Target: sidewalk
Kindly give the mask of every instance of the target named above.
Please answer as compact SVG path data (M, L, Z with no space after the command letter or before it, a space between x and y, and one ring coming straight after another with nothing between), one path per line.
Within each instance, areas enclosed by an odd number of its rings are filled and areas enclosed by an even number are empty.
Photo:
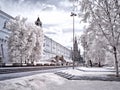
M120 77L116 77L115 74L116 74L114 69L109 69L111 68L107 69L109 68L92 68L80 67L78 68L66 70L64 70L54 73L56 74L67 79L72 80L93 80L108 81L120 81Z

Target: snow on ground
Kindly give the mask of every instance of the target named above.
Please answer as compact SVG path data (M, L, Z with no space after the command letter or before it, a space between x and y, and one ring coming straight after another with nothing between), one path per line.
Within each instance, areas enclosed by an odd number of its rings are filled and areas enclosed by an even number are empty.
M51 83L58 85L60 85L64 83L64 79L60 77L59 77L56 75L52 73L48 73L44 74L40 74L24 77L20 78L12 79L1 81L0 82L0 90L47 90L47 84L53 84Z
M53 73L41 73L43 74L38 74L24 77L12 79L1 81L0 82L0 90L120 90L120 82L112 81L113 82L109 81L98 81L82 80L68 80L57 75ZM85 68L79 68L72 70L74 69L72 69L67 68L69 69L64 70L60 70L60 71L73 74L78 75L87 75L85 74L93 75L91 74L95 72L86 72L78 70L79 69L84 69L85 71ZM105 71L107 71L108 72L103 72L102 73L102 69L103 69L103 71L106 70L104 68L98 68L99 69L95 68L91 68L91 69L86 68L86 70L88 70L95 69L92 71L100 69L101 72L96 72L95 75L101 75L103 74L101 73L108 74L109 69ZM112 71L111 73L113 73Z
M100 76L103 77L101 76L107 77L107 75L111 75L115 74L115 70L108 68L92 68L84 67L80 67L78 68L66 70L62 70L60 71L66 73L76 76Z
M107 72L114 71L116 70L112 67L101 67L103 68L95 67L90 68L92 67L79 67L78 69L84 70L87 71L91 71L95 72L93 71L98 72Z

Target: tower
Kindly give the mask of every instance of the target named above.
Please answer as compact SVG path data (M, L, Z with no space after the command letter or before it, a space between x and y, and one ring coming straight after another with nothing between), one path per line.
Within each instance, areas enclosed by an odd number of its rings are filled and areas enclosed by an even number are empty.
M80 54L80 48L78 51L78 44L76 36L75 38L74 47L73 51L74 49L74 60L77 62L82 63L82 58Z
M74 52L78 52L78 47L77 38L75 36L74 46L74 50L73 48Z
M38 17L36 21L35 22L36 25L42 27L42 23L39 17Z
M74 46L73 51L74 49L74 60L77 61L78 61L78 47L77 38L75 36Z

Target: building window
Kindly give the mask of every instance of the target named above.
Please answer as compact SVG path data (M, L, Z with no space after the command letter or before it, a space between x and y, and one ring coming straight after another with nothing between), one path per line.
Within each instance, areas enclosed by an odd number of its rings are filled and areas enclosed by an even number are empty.
M5 39L2 39L2 43L4 40Z
M49 47L49 44L47 44L45 45Z
M5 43L7 43L7 40L5 40Z
M1 55L4 59L4 55L3 44L1 44Z
M55 49L55 46L53 46L53 49Z
M43 47L45 47L45 43L44 42Z
M4 24L3 28L6 28L7 21L5 21Z

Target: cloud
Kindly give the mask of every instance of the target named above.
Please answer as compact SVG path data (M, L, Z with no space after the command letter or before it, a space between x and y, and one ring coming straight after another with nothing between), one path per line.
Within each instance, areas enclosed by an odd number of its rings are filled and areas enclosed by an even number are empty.
M63 29L62 31L65 33L73 33L73 30L72 28L67 28L69 29ZM78 28L74 30L77 34L78 33L83 32L82 28L81 30Z
M3 9L5 8L6 10L8 6L9 8L7 9L11 9L10 8L14 10L15 9L20 9L18 8L23 9L24 8L25 9L29 9L33 10L36 9L47 10L51 10L55 8L56 7L58 9L63 9L64 10L67 6L69 9L70 3L68 0L6 0L8 1L4 0L0 0L0 4L1 2L0 6L4 8ZM17 8L14 8L15 7Z
M53 5L51 5L47 4L49 5L43 4L42 7L43 5L42 10L43 11L49 11L56 10L56 7Z
M49 31L51 32L47 32L44 34L51 35L51 34L54 35L57 33L53 32Z
M44 24L45 29L46 28L49 27L53 27L59 25L57 24L49 24L48 23Z

